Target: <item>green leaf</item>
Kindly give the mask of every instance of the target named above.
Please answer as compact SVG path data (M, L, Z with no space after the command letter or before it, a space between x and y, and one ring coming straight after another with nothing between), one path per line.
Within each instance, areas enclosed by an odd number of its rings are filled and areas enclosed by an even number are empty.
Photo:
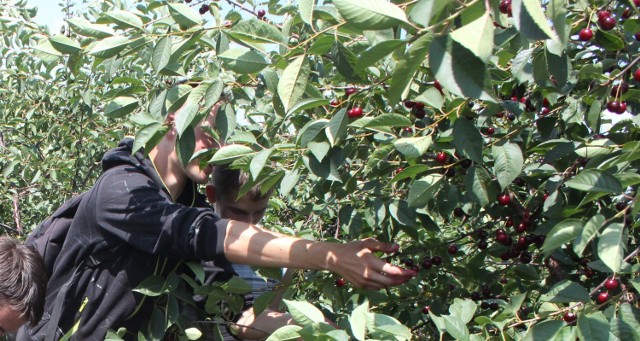
M154 275L144 279L137 288L133 289L133 291L138 292L146 296L154 297L159 296L165 292L165 281L164 276Z
M196 25L202 25L202 16L193 8L185 4L179 3L168 3L169 14L178 25L185 28L190 28Z
M410 329L404 326L396 319L387 315L375 313L371 313L372 318L368 319L367 326L371 333L370 339L387 340L393 339L398 340L407 340L411 339L411 333Z
M213 81L209 80L202 83L207 83L208 86L204 95L204 103L203 108L206 110L212 108L214 104L216 104L220 99L223 91L224 85L220 80L215 80Z
M574 239L573 248L574 252L580 257L582 256L584 250L590 241L596 236L598 231L603 225L605 221L605 216L598 214L592 217L591 217L575 240Z
M300 111L301 111L318 107L323 106L329 105L331 103L327 100L322 98L306 98L299 101L291 107L287 113L287 115L292 115Z
M112 117L122 117L130 113L135 110L138 106L138 99L131 97L124 96L114 98L105 108L105 115Z
M284 70L277 87L278 94L285 108L286 112L297 103L304 93L308 80L310 72L310 65L306 55L301 55L292 61Z
M443 315L444 323L446 327L446 331L457 340L469 340L469 331L465 323L455 316Z
M366 323L369 307L368 301L365 301L364 303L354 308L350 316L349 317L349 321L352 333L356 340L365 340L366 332Z
M311 26L313 18L314 0L298 0L298 12L303 22Z
M80 45L77 41L67 37L63 35L55 35L49 39L50 43L55 49L64 54L75 54L81 51L82 49Z
M325 119L320 119L320 120L308 122L300 131L296 143L302 147L306 147L309 142L314 140L326 127L329 121Z
M188 262L185 263L194 274L196 279L201 283L205 283L205 274L203 266L200 262L192 261Z
M363 51L358 55L358 59L355 67L355 71L358 72L365 70L366 68L375 64L376 62L390 54L396 50L401 46L405 45L406 41L393 39L384 41L370 47Z
M59 58L64 55L54 48L50 40L42 39L39 44L34 47L34 54L40 58L46 63L52 63L57 62Z
M115 23L121 26L126 27L135 28L141 30L143 29L143 23L141 19L137 16L131 12L122 10L115 10L104 13L106 17L111 19Z
M547 302L556 303L585 302L591 301L589 294L585 288L579 284L568 280L564 280L554 285L547 293L541 295L540 300Z
M88 53L97 57L105 59L115 56L120 52L126 48L131 41L125 37L119 35L106 38L98 42Z
M412 7L409 16L412 21L424 27L428 27L431 19L441 13L449 4L453 0L440 0L436 1L430 0L418 0Z
M273 151L272 149L264 149L256 154L252 159L250 165L250 174L255 181L258 177L258 176L267 163Z
M303 329L301 326L295 325L285 325L272 333L265 341L279 341L298 340L301 336L299 332Z
M409 24L404 11L396 5L383 0L361 0L357 1L343 0L334 0L333 2L341 16L351 25L360 29L369 30L381 30L395 27L404 23Z
M504 140L501 142L497 143L492 146L492 154L494 158L494 173L501 187L502 191L505 191L508 187L520 174L524 165L524 160L522 152L518 144Z
M325 157L328 153L331 147L331 145L327 142L321 141L323 142L316 142L312 141L307 144L308 149L319 162L322 162Z
M249 147L243 145L234 144L230 145L227 145L221 148L214 154L212 158L209 162L218 165L229 163L234 160L246 155L254 153L254 151Z
M562 87L566 85L568 81L570 76L571 66L571 61L567 53L563 51L564 46L559 41L555 40L549 40L546 45L545 54L547 61L548 69L550 77L554 77L557 83L558 87ZM558 49L564 52L557 55L552 52L553 45L558 45Z
M244 48L232 48L217 56L222 60L224 65L230 70L242 74L249 74L259 72L270 64L263 55L255 51Z
M160 75L169 76L186 77L186 73L184 69L181 64L175 61L170 61L165 67L158 71L159 76Z
M230 142L229 139L234 133L235 129L237 125L236 120L236 113L233 106L228 104L224 104L220 109L216 116L215 127L220 136L219 140L221 143L226 142ZM254 138L250 133L250 138Z
M203 334L202 333L199 329L195 328L188 328L184 331L188 340L197 340L201 338Z
M416 219L415 210L409 207L407 202L403 200L393 200L389 205L389 211L391 215L396 221L404 226L411 227L416 226ZM416 232L414 236L414 238L419 238Z
M532 55L536 48L522 49L512 60L511 72L514 78L515 78L522 83L533 80L533 67L531 62L532 58Z
M453 41L450 36L443 36L434 39L431 43L429 51L429 64L435 76L443 87L455 94L464 97L475 98L491 102L497 102L496 98L489 90L489 76L487 72L488 68L484 62L469 50L457 42Z
M346 113L346 108L343 108L336 113L331 119L325 129L325 133L329 142L332 147L340 143L347 135L347 128L349 123L349 119Z
M278 44L282 44L284 39L280 30L273 25L261 20L254 18L241 21L234 25L232 29L227 32L229 36L241 42L248 43L259 43Z
M413 100L417 102L422 102L434 108L441 109L443 105L444 101L443 97L439 90L433 87L432 86Z
M482 164L482 152L483 140L482 136L475 125L469 120L465 118L458 118L453 125L453 143L460 154L468 158L478 164ZM512 148L508 149L512 151Z
M594 43L608 51L618 51L622 49L626 46L625 42L617 35L601 30L595 30L595 34Z
M109 330L106 335L104 341L122 341L125 339L122 339L120 335L119 335L115 332L111 330Z
M608 340L638 340L638 334L637 330L634 330L633 327L624 321L622 317L614 317L610 319L610 334L612 337Z
M547 257L557 249L563 245L575 239L581 231L584 223L578 219L567 219L555 225L547 235L542 248L545 259Z
M351 82L361 82L362 78L355 70L355 66L357 63L357 58L355 54L345 45L341 44L336 41L331 48L331 54L334 66L339 73L347 80Z
M434 195L439 188L443 179L443 176L439 174L431 174L424 177L419 180L415 181L409 189L409 193L407 199L410 207L415 207L417 208L426 206L429 200L433 199Z
M449 306L449 311L451 316L455 318L459 319L465 324L469 323L472 320L477 308L477 306L472 300L468 299L463 299L455 298L453 304Z
M200 103L209 88L212 84L210 81L206 81L191 90L184 104L175 114L175 126L179 136L180 136L190 127L194 126L194 120L196 119L196 115L200 109Z
M422 164L418 164L416 165L412 165L403 169L401 172L397 173L391 181L392 183L395 182L408 178L413 178L417 175L424 172L428 171L430 168L429 166Z
M135 136L133 148L134 153L143 147L147 150L151 150L151 148L157 144L168 131L168 127L164 124L160 122L155 122L146 126L138 131Z
M497 190L493 184L490 176L482 167L472 166L467 171L465 178L465 186L467 189L467 196L481 206L485 206L494 202L497 194Z
M412 81L415 73L425 60L426 57L429 50L429 46L433 38L432 34L424 34L414 41L409 48L404 58L400 59L393 73L389 90L389 103L398 103L402 98L404 93L406 92Z
M567 5L566 1L560 0L553 0L548 2L547 9L547 14L551 19L553 23L553 26L559 38L559 40L562 45L566 45L568 42L571 27L567 23Z
M556 36L554 32L550 29L548 21L544 14L540 1L536 0L514 0L512 3L512 12L516 27L521 34L525 37L532 40L541 40L555 38Z
M605 341L609 341L609 323L603 313L599 311L597 311L588 315L583 313L578 314L577 326L579 338L583 340Z
M176 151L178 158L182 163L185 166L190 162L194 152L196 143L195 138L195 133L193 129L187 129L179 136L176 142Z
M633 339L637 339L636 340L640 338L640 322L639 324L640 311L629 303L624 303L619 305L619 317L621 322L629 326L633 332Z
M232 277L221 286L226 293L243 295L251 292L252 288L248 281L239 277L236 276Z
M280 184L280 193L284 196L288 195L293 188L297 185L300 177L300 172L296 169L294 169L294 170L286 172L281 183Z
M392 114L383 114L375 117L371 120L364 124L363 127L371 128L378 127L405 127L412 126L412 121L408 119L405 115L390 113Z
M77 33L84 36L97 38L100 39L112 36L115 34L114 30L110 27L106 25L100 24L94 24L85 19L81 17L74 17L67 20L73 30Z
M432 142L432 138L429 134L428 136L415 137L401 138L394 142L394 147L407 158L417 158L423 156L429 148Z
M620 181L608 172L596 169L588 169L581 172L565 183L568 187L583 191L614 193L621 193L623 189Z
M624 260L624 254L626 247L626 236L624 232L624 225L620 223L611 223L605 227L598 241L598 255L603 262L614 272L619 272L622 267Z
M167 66L170 60L171 54L171 41L169 37L163 37L158 40L153 50L152 61L153 66L157 73L158 73Z
M450 33L450 37L476 56L484 63L487 63L492 55L494 47L494 23L488 11L475 20Z
M325 320L324 316L320 310L313 305L307 302L301 301L293 301L284 299L283 301L287 307L287 309L297 323L303 326L306 326L312 323L321 322Z
M264 171L260 173L260 175L255 182L248 181L242 186L238 192L237 199L241 198L247 194L254 186L259 186L262 194L265 195L284 177L285 173L283 170L274 170L270 169L270 170L266 172Z
M576 144L572 142L567 142L565 143L560 143L556 145L550 150L546 152L542 163L552 163L556 160L574 154L576 150Z

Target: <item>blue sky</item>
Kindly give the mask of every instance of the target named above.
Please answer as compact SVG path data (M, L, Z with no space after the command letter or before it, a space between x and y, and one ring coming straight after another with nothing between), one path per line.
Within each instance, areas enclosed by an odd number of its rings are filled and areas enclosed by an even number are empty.
M34 20L39 24L48 26L52 33L58 32L60 26L63 22L63 14L59 5L59 1L53 0L27 0L28 6L30 7L34 6L38 8L38 12Z

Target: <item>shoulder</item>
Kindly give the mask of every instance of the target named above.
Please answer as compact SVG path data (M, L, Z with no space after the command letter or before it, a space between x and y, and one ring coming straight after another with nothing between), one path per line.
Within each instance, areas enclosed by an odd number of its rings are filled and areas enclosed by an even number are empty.
M115 167L104 172L97 182L94 189L94 194L97 200L110 202L123 200L130 201L143 201L148 202L156 200L170 200L169 196L157 182L144 171L132 165L122 165L124 166Z

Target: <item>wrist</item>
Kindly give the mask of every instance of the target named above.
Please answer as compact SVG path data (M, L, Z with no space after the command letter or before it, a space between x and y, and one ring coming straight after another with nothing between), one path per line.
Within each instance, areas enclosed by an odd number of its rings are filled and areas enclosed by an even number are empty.
M330 270L335 263L336 255L335 248L340 244L320 241L308 241L308 243L306 246L306 255L305 259L311 263L304 267L310 269L323 270Z

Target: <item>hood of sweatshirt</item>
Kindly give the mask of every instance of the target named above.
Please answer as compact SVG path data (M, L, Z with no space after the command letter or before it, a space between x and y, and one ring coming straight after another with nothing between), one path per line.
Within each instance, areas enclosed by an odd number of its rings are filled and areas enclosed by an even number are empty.
M128 137L121 140L116 148L111 149L105 153L101 161L103 171L119 166L128 165L136 168L140 171L146 174L154 180L154 182L168 194L170 194L156 170L152 162L141 147L136 153L132 155L134 140L133 138ZM209 206L205 196L198 192L196 184L188 178L180 197L175 201L190 206L194 206L198 207Z

